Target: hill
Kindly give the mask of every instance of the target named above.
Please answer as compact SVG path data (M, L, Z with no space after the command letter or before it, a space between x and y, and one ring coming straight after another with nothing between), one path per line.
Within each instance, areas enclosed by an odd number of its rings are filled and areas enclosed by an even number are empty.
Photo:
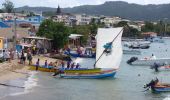
M99 5L88 5L78 6L71 8L63 8L62 10L63 12L72 13L84 13L92 15L98 15L115 16L121 16L119 17L126 18L132 20L147 20L151 21L156 20L164 20L162 19L166 18L170 19L170 14L169 10L170 8L170 4L150 5L142 5L130 3L125 2L121 1L108 1L103 4ZM21 10L32 11L36 11L51 12L55 12L56 10L56 8L44 7L33 7L23 6L25 7L16 8L17 11L23 11Z

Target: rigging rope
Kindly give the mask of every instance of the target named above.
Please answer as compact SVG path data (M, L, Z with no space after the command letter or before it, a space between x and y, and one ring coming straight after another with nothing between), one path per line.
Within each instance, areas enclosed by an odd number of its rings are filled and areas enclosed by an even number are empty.
M105 48L105 49L98 59L95 61L94 68L96 67L96 64L100 59L108 48ZM111 46L112 44L117 38L121 33L123 31L123 27L122 29L118 34L112 41L111 43L110 41Z

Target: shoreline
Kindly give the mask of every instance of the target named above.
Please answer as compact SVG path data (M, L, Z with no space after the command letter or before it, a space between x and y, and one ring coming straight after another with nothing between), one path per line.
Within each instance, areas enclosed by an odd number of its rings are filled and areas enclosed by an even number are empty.
M20 78L28 76L27 75L23 73L28 73L29 69L28 71L28 67L21 64L18 64L18 60L13 60L9 63L10 62L4 62L0 64L0 82L2 82L15 79Z
M21 64L18 63L19 60L17 59L13 60L12 59L10 63L6 61L7 62L0 63L0 82L4 82L10 80L15 80L15 79L27 77L27 76L31 70L29 70L29 67L28 62L26 59L26 63L25 65ZM59 61L58 59L48 58L50 57L38 56L33 56L33 57L32 61L34 65L39 57L40 61L40 65L43 65L46 59L47 61L48 59L48 63L51 62Z

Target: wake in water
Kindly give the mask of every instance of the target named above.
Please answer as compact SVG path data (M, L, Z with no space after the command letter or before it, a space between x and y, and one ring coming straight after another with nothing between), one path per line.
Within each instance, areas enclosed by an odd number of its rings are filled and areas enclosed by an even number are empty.
M14 96L19 95L26 94L30 92L31 92L31 90L32 88L37 86L38 79L36 75L38 72L32 71L33 72L29 72L29 75L27 79L24 83L24 87L23 85L24 89L24 92L13 93L9 95L11 96Z

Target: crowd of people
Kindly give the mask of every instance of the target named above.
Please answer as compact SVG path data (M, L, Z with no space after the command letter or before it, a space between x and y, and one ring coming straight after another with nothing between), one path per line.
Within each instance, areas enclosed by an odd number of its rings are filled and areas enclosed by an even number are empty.
M49 68L49 69L53 68L58 69L62 68L66 69L64 68L69 69L76 69L80 68L80 64L79 63L75 64L75 62L69 61L66 62L62 60L58 60L55 62L49 62L48 64L48 60L45 60L44 65L41 65L45 68ZM36 62L36 66L35 64L36 68L37 71L39 66L40 68L40 62L39 64L40 60L39 57Z

